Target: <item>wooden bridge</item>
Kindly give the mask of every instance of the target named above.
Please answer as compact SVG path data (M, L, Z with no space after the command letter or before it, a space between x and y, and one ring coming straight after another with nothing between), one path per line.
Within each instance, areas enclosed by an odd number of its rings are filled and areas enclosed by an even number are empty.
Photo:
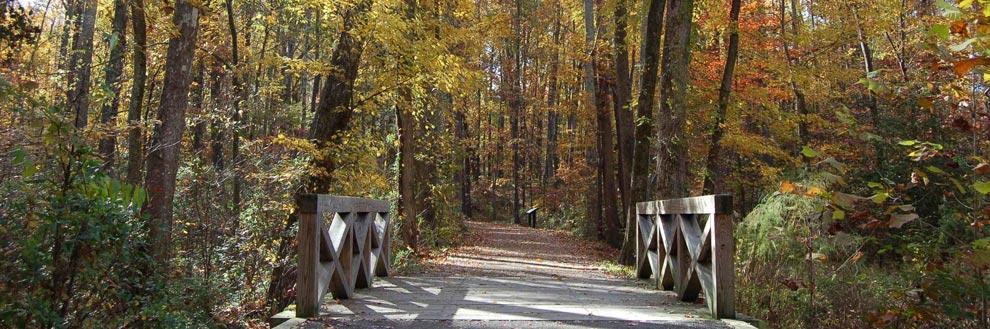
M469 231L463 244L418 272L402 276L389 276L390 206L386 201L323 195L305 195L297 200L299 220L296 304L272 318L272 325L282 328L623 328L633 325L639 328L752 328L748 323L734 320L734 278L731 197L722 195L644 202L637 204L637 275L641 280L617 277L602 272L601 266L608 255L563 232L488 222L467 222Z

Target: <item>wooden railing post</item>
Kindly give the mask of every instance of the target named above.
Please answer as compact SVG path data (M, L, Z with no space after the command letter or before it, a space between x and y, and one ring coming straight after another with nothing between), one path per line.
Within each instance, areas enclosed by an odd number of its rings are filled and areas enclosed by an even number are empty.
M637 203L637 276L644 279L652 276L658 288L675 291L680 299L693 302L702 294L713 316L720 318L734 318L735 281L733 223L731 216L732 200L730 195L709 195L697 197L652 201Z
M296 198L299 230L297 234L298 248L298 270L296 286L296 317L317 317L324 298L328 292L338 299L351 298L356 288L366 288L372 285L375 276L389 276L390 248L390 207L388 202L370 199L310 194L304 194Z
M318 274L320 233L322 226L322 219L317 218L315 201L306 199L314 198L314 195L304 195L297 198L297 207L296 212L299 228L297 234L298 261L296 291L296 313L298 317L310 317L318 315L320 303L319 279Z

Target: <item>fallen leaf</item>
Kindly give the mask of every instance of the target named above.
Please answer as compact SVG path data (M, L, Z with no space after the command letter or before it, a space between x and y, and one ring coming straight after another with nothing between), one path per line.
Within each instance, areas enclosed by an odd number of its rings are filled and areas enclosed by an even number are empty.
M962 60L953 63L953 71L959 76L964 76L970 72L974 67L982 65L990 65L990 58L978 57L979 58L974 58Z
M912 221L920 217L915 213L911 213L909 214L891 214L890 219L888 222L888 227L893 228L900 228L904 224Z
M959 21L952 22L950 26L949 27L952 34L960 35L965 36L967 33L967 22L962 20L957 20Z
M990 173L990 164L985 163L981 163L974 168L974 172L981 175Z

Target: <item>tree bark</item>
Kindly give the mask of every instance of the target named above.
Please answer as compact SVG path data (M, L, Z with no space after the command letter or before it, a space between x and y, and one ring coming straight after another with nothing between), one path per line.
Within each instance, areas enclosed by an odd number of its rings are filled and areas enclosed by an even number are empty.
M98 3L94 0L77 0L79 12L75 13L74 23L76 28L73 36L69 66L68 83L69 87L67 97L68 107L75 115L74 126L80 130L88 124L88 114L90 98L92 58L93 52L93 40L95 32L95 23Z
M130 94L130 102L128 108L128 157L126 181L131 184L137 185L141 183L141 176L143 161L143 146L142 122L143 102L147 77L146 34L145 12L143 0L131 0L131 21L133 30L132 34L134 42L132 60L133 79Z
M520 89L522 58L520 50L522 44L520 39L522 14L520 0L515 0L515 12L513 16L512 38L508 53L510 55L509 64L506 70L506 80L503 84L508 83L510 94L508 98L510 110L510 142L512 153L512 169L513 201L512 205L513 223L522 224L521 213L522 201L520 197L521 184L520 169L522 160L520 155L519 122L522 116L523 106L522 93Z
M583 16L585 28L585 42L587 57L582 63L583 77L583 91L585 94L585 105L591 113L595 113L597 118L597 98L596 91L595 70L593 61L596 36L596 31L594 21L594 0L583 0ZM588 210L586 216L588 232L586 232L588 236L600 236L602 231L598 229L602 221L601 202L601 179L601 175L596 175L594 185L589 194L586 194ZM597 145L586 152L586 161L588 165L598 171L597 157L596 155Z
M738 22L741 4L741 0L731 0L730 9L730 20L726 62L724 66L718 97L718 107L712 129L708 154L706 158L706 165L704 187L704 194L716 193L720 187L721 181L719 173L718 162L721 149L720 143L724 133L724 124L732 86L734 68L737 60L739 40L738 29Z
M105 68L105 84L109 87L111 94L111 100L102 107L100 122L107 130L107 135L100 139L99 152L103 158L102 170L108 174L112 172L115 163L117 131L114 126L114 121L119 112L121 84L120 77L123 71L127 20L127 5L125 0L114 0L114 11L112 23L112 32L107 41L109 52L109 60Z
M178 27L178 34L170 39L166 59L164 84L157 118L159 122L155 127L147 163L147 173L146 184L148 199L143 211L150 219L149 243L151 255L158 265L155 271L162 273L170 261L171 253L172 206L174 197L176 172L179 164L181 139L185 128L185 112L188 101L188 94L191 81L191 66L195 49L199 25L199 9L185 0L176 0L172 22Z
M553 35L554 45L554 52L550 70L550 75L548 85L548 97L547 102L548 106L546 140L546 156L544 166L542 185L544 191L546 191L548 182L552 180L556 182L555 176L559 163L558 147L559 113L557 109L560 97L558 84L559 64L560 58L559 49L561 46L561 26L560 22L561 10L559 2L555 3L555 18Z
M455 112L456 128L456 137L461 146L461 167L458 176L460 182L461 212L465 218L473 218L473 208L471 194L472 189L471 160L474 153L469 127L467 123L466 114L462 109Z
M602 220L604 224L604 233L605 241L610 245L617 248L621 247L622 241L622 234L619 230L619 210L617 206L617 197L614 167L613 148L612 140L613 136L613 129L608 106L608 84L605 74L601 73L596 75L597 95L596 113L599 161L598 168L598 173L601 183L601 192ZM605 68L598 68L597 72L603 72Z
M634 147L634 123L629 101L631 97L631 87L629 65L629 56L626 39L627 18L627 0L619 0L616 4L614 20L616 27L613 42L616 83L615 82L614 98L615 126L618 148L618 186L621 198L621 204L620 219L625 221L625 232L620 253L620 263L633 263L633 250L630 244L625 242L635 239L634 218L630 215L635 213L635 205L632 195L631 179Z
M198 158L202 159L206 126L204 102L205 100L205 65L202 60L198 60L194 67L194 85L193 94L191 102L191 106L195 114L192 143L190 149L193 154Z
M239 60L238 43L238 34L234 19L232 0L225 0L225 6L227 17L227 25L231 40L231 54L233 95L231 117L233 125L231 132L231 168L234 172L233 177L233 188L232 195L233 217L235 221L234 228L235 233L239 227L239 221L241 206L241 182L239 170L240 166L239 152L240 142L240 125L241 115L240 104L243 94L243 90L238 73Z
M679 198L688 196L688 174L684 126L686 113L691 49L692 17L694 6L694 0L670 0L666 12L666 26L663 49L660 100L660 113L665 116L659 131L659 149L657 173L660 198Z
M632 158L631 185L633 202L632 207L635 207L635 202L655 199L651 192L650 154L651 148L651 138L653 134L653 110L658 76L659 50L665 7L665 0L646 0L645 8L648 10L642 28L642 43L640 59L641 63L640 90L638 97L636 113L638 125L636 125L634 136L635 142ZM635 235L636 211L632 208L627 215L627 224L625 238L618 262L629 265L635 252L636 239Z
M419 222L422 210L422 204L418 176L418 167L420 163L416 160L415 156L417 149L417 125L414 113L415 100L413 96L412 86L404 85L399 88L399 93L402 103L396 110L400 149L399 178L399 189L400 199L398 211L401 222L401 235L407 246L413 250L419 251ZM417 0L405 0L405 19L410 22L415 21L418 9ZM413 59L407 54L403 54L401 61L405 74L413 74ZM410 40L415 40L417 36L414 31L410 30L405 33Z

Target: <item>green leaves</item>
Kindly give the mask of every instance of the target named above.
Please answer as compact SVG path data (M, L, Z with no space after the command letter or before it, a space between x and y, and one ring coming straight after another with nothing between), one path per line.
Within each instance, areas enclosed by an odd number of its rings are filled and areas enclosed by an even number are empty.
M814 158L818 156L820 154L810 147L806 145L802 147L801 154L806 157L809 158Z
M986 195L990 192L990 181L978 181L973 184L973 188L978 192L981 194Z
M122 181L104 176L95 179L84 186L84 190L87 196L95 198L101 198L125 206L131 206L136 210L140 208L147 199L146 191L142 187L122 182Z
M934 25L931 29L931 34L936 37L943 40L947 40L949 37L950 31L949 26L945 25Z
M21 177L27 178L32 176L39 171L39 168L30 157L28 157L26 152L21 148L17 148L13 153L12 165L22 167Z

